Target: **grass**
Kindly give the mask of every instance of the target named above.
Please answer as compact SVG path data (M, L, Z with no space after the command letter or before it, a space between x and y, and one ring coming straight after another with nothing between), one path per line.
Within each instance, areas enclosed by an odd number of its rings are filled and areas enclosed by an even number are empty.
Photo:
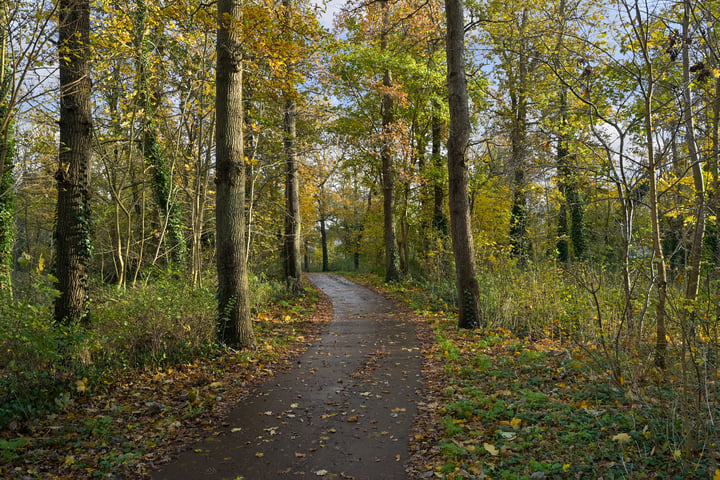
M566 334L582 305L579 293L568 286L558 295L549 297L549 303L559 302L560 296L570 301L557 309L558 319L553 318L545 305L532 309L550 317L542 318L531 312L525 325L518 322L518 307L506 310L509 328L502 327L500 319L481 331L458 330L456 317L449 307L438 308L422 302L423 288L410 285L383 285L380 280L362 276L363 281L414 307L426 334L424 375L425 388L412 438L410 469L414 477L452 479L694 479L720 479L717 435L711 433L704 444L692 448L686 439L682 403L683 395L678 390L677 370L659 371L639 352L625 357L625 368L644 371L642 381L637 376L632 383L619 382L602 357L607 353L593 341L592 327L575 336ZM717 419L720 398L709 406ZM525 299L532 298L533 292L525 292Z
M438 382L445 386L437 396L439 422L427 422L418 430L424 432L415 442L414 449L425 450L423 462L414 464L416 472L432 469L437 477L450 479L473 478L511 479L560 478L602 478L607 479L634 478L712 478L716 471L716 451L709 451L690 462L684 461L680 452L683 442L679 428L662 405L645 403L614 386L610 375L596 373L583 349L552 340L528 341L503 330L469 332L457 331L454 318L438 316L432 319L437 344L429 362L439 364L429 370L443 376ZM489 347L487 337L494 338Z

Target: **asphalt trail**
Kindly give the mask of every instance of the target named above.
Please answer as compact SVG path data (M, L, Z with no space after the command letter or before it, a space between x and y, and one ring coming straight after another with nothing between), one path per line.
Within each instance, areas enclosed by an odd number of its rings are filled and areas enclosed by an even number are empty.
M404 465L408 458L410 429L416 410L417 390L420 386L421 353L413 324L395 304L372 291L333 274L307 274L308 278L331 299L334 309L333 319L321 336L298 361L294 368L269 380L233 410L219 435L209 434L207 439L191 447L178 458L153 474L155 480L211 479L246 480L275 479L335 479L378 480L407 478Z

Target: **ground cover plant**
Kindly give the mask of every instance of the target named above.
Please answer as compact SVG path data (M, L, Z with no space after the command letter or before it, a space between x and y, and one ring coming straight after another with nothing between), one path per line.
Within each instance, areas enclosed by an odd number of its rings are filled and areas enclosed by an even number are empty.
M225 349L213 343L214 298L209 290L183 291L182 287L144 288L143 293L113 294L113 307L103 306L99 299L95 311L104 315L91 336L85 332L69 331L50 335L53 330L44 327L40 312L28 321L32 324L12 334L10 316L3 316L3 354L11 354L12 359L2 367L2 428L0 432L0 477L60 479L97 478L142 478L152 466L167 460L170 455L222 421L223 415L246 395L251 387L291 364L291 360L304 350L331 315L331 306L316 290L307 290L298 298L278 296L284 289L275 285L257 284L253 290L256 296L253 324L257 337L257 349L240 351ZM63 346L62 335L81 337L86 348L75 351L69 363L55 365L58 345ZM27 336L33 331L39 332L36 337Z
M562 313L579 305L574 301L557 306L556 316L545 319L546 329L536 323L532 333L512 322L518 333L497 325L477 330L458 330L455 315L427 293L427 289L412 283L383 284L377 277L364 275L357 278L413 306L425 330L424 394L411 443L413 455L408 470L414 478L486 479L601 478L605 479L656 478L660 479L719 478L717 433L709 432L700 444L688 445L686 408L682 404L686 397L678 389L678 371L671 369L663 371L646 365L644 378L632 377L632 382L619 378L599 339L562 333ZM623 372L642 358L625 358ZM718 404L717 399L707 407L717 416ZM558 293L568 301L568 290Z

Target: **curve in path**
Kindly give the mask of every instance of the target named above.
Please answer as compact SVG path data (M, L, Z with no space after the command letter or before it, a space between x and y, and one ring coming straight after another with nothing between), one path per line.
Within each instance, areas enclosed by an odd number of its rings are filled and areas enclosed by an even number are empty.
M243 479L247 480L292 478L377 480L407 478L404 465L408 458L410 429L416 409L417 391L420 385L421 355L414 327L407 315L392 302L370 290L334 274L307 274L308 278L331 299L334 309L333 319L321 336L298 361L294 368L269 380L231 412L222 431L194 446L153 476L157 480L200 479Z

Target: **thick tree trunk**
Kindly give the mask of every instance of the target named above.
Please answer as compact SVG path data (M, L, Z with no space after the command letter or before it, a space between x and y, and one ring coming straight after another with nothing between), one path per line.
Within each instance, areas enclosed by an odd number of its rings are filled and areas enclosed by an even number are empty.
M243 74L241 36L237 28L241 15L241 3L237 0L219 0L218 7L216 97L216 236L218 285L218 315L217 335L220 342L231 347L240 348L253 346L255 341L252 329L249 300L249 284L247 268L245 236L246 225L245 210L245 169L243 139L243 119L242 88Z
M301 245L301 219L299 193L299 176L297 156L296 115L296 103L293 98L294 88L288 85L286 95L285 107L283 119L284 131L284 146L286 161L286 182L285 197L286 203L284 249L285 253L284 262L286 282L293 293L300 294L303 290L302 282ZM291 24L292 0L283 0L287 24ZM288 77L292 79L295 67L291 64L288 68ZM288 39L292 38L292 31L288 28L286 32Z
M59 39L58 43L60 87L60 127L59 166L55 175L58 191L55 237L56 247L56 274L60 294L56 300L54 317L56 322L67 324L78 323L89 324L88 277L88 266L91 250L91 225L88 187L91 157L92 119L91 109L90 50L89 38L90 28L90 6L88 0L59 0Z
M291 291L297 294L302 293L301 240L301 225L299 191L299 179L296 142L296 105L294 100L288 99L285 104L284 121L284 145L286 160L286 179L285 198L286 202L284 248L284 262L286 282Z
M397 244L395 220L395 195L393 154L391 145L392 141L390 129L394 120L394 110L393 99L389 93L385 93L382 98L382 143L381 152L384 224L385 265L386 269L385 276L385 282L392 282L400 280L399 253ZM390 27L389 13L387 0L382 0L383 16L383 22L380 43L380 47L383 51L387 49L387 37ZM392 86L392 74L387 68L383 75L383 85L388 91Z
M448 156L450 223L455 263L460 328L476 328L483 325L479 301L479 287L476 276L476 263L470 217L468 190L468 171L466 154L469 142L470 128L464 57L464 20L462 0L446 0L448 85L450 120L449 135L447 148Z

